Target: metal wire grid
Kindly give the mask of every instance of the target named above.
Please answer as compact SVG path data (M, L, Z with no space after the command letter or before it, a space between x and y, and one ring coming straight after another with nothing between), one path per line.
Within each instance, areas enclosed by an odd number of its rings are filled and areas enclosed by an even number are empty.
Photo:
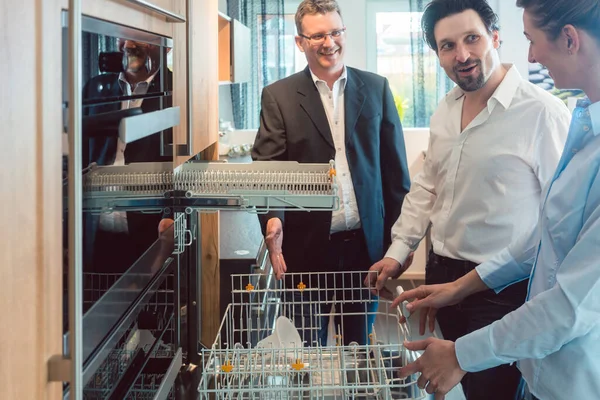
M334 195L334 190L332 186L332 180L327 170L321 172L309 171L241 171L203 170L184 170L176 173L175 184L175 189L190 193L194 195L205 194L232 194L254 192L273 192L300 195Z
M187 229L187 214L180 212L175 212L174 229L174 249L173 254L182 254L187 246L191 245L193 239L191 230Z
M131 363L138 350L135 346L134 339L134 335L139 334L137 327L132 326L127 332L116 348L112 351L87 384L83 391L84 399L89 400L103 400L107 398L119 380L124 374ZM144 373L142 372L124 399L152 399L160 385L165 374L155 373ZM166 344L161 344L158 348L152 355L153 358L163 358L172 359L175 353L173 346ZM173 321L163 337L163 342L170 343L169 339L173 337ZM151 344L147 343L141 347L146 354L150 350ZM172 390L167 398L174 399L174 391ZM156 331L151 331L152 334L156 334Z
M330 170L326 166L317 170L312 166L305 166L297 164L291 169L274 170L264 169L249 164L240 169L233 167L220 165L204 168L191 166L174 171L144 171L139 169L107 168L92 170L85 176L83 187L85 193L96 194L110 192L127 192L131 195L161 196L170 191L174 190L186 192L188 196L210 194L218 195L227 194L271 192L299 195L326 195L330 196L335 194L334 178Z
M127 331L84 388L84 399L89 400L103 400L110 394L113 388L126 371L138 349L135 346L133 338L138 329L136 320ZM98 301L123 274L117 273L84 273L84 303L88 308ZM148 313L157 317L163 322L167 317L166 312L174 303L174 277L172 274L168 276L148 302L140 314ZM125 399L152 399L163 378L163 374L146 374L142 373ZM153 358L172 358L175 354L173 345L161 344L154 354ZM174 321L173 320L162 338L164 343L175 343ZM159 321L158 330L150 332L154 334L164 326ZM168 399L174 399L174 390L169 393ZM142 348L147 352L150 344L145 344Z
M104 170L100 171L93 171L85 176L83 187L84 192L119 192L126 191L132 194L145 195L161 195L173 189L173 173L168 171L162 172L109 172L109 170Z
M333 306L330 317L344 316L344 306L353 303L369 303L377 299L370 292L360 287L366 273L342 272L328 273L286 274L285 281L274 281L263 275L232 275L233 301L228 307L213 347L202 352L204 367L203 376L198 388L201 398L235 399L421 399L425 397L424 391L418 388L414 375L401 380L397 374L397 369L418 357L401 345L407 334L406 326L399 323L399 310L391 310L389 301L380 301L378 309L365 306L365 321L370 316L377 318L368 342L344 344L342 327L338 326L333 346L327 346L314 338L314 332L323 326L305 327L305 316L296 315L300 305L314 306L325 303L325 310ZM283 346L279 347L257 348L255 343L273 332L275 318L284 315L295 321L304 345Z
M87 384L83 392L84 399L89 400L104 400L109 396L114 387L132 362L137 350L128 348L129 340L123 340L118 348L114 349ZM131 389L124 399L153 399L156 392L161 384L164 374L152 373L141 373ZM170 348L163 346L156 351L153 356L155 358L173 358L174 352ZM170 391L168 398L174 400L174 390ZM145 352L149 351L149 344L144 347ZM133 329L129 331L127 336L136 331Z
M128 400L153 400L155 396L156 392L159 388L164 376L163 374L142 374L126 398ZM175 399L175 388L172 388L166 398L170 400Z
M84 312L96 303L115 283L124 274L120 273L95 273L83 272L83 293L84 305L83 303ZM174 278L172 274L167 276L163 284L159 287L154 295L147 304L145 308L148 310L152 309L155 310L161 307L165 307L173 304L174 288Z

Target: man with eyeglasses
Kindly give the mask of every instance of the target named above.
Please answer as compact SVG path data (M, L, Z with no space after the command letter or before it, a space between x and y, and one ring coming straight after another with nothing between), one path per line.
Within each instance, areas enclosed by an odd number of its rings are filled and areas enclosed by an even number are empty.
M346 66L344 60L346 28L343 23L339 5L334 0L305 0L299 5L295 18L297 30L296 45L305 53L308 65L305 70L272 84L263 90L260 128L252 151L253 160L287 160L305 163L325 163L335 159L341 207L335 212L271 212L261 220L275 276L280 280L285 273L313 272L366 271L373 262L381 258L390 242L390 229L399 213L410 184L402 128L387 78ZM378 305L374 302L363 301L344 305L344 314L358 314L336 321L335 327L342 326L343 343L364 343L373 320L366 314ZM312 345L316 339L324 345L327 335L327 317L320 321L307 317L303 324L313 336L303 338ZM370 294L362 288L360 274L346 274L345 287L356 287L355 298L367 298ZM319 309L295 311L296 315L313 315L330 312L324 306ZM302 325L302 321L295 317L295 325ZM331 300L320 297L321 302ZM299 282L285 282L290 285Z

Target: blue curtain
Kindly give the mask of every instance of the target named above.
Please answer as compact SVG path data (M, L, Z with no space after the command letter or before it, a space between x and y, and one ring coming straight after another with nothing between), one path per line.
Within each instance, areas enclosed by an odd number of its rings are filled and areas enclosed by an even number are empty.
M237 129L253 129L259 127L260 97L263 88L269 84L285 77L287 73L283 60L285 56L284 33L285 28L284 13L284 0L228 0L228 15L240 21L250 29L252 46L251 57L251 80L245 83L231 84L231 95L234 124Z
M411 52L413 68L413 86L412 100L413 112L410 120L405 122L406 126L417 127L428 127L430 118L437 107L438 103L455 84L447 76L444 71L439 65L438 58L424 57L430 50L421 31L420 22L420 18L415 17L411 17ZM423 12L424 8L429 2L429 0L409 0L410 12L415 13ZM426 71L436 70L437 79L433 82L426 82L425 75Z

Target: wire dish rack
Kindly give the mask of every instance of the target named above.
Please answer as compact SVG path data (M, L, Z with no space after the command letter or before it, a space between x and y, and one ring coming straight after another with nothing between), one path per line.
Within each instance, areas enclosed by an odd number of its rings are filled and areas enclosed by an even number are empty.
M406 324L399 324L401 310L391 308L391 302L379 299L363 287L364 272L339 272L335 273L308 273L286 274L283 280L277 281L270 275L232 275L232 300L227 309L214 344L202 352L203 370L198 390L202 399L423 399L427 394L416 385L417 378L412 376L402 379L398 376L399 368L416 359L419 355L401 346L409 334ZM294 322L300 340L292 334L282 338L278 326L280 317L285 317ZM371 327L364 341L349 341L344 338L363 323Z
M168 208L184 208L189 213L193 210L227 210L238 209L254 212L297 209L301 210L328 211L339 209L338 186L336 182L336 174L333 160L328 164L309 164L288 161L264 162L245 164L221 163L216 162L204 163L185 163L173 171L171 163L140 163L123 166L100 166L94 165L86 171L83 184L84 191L83 206L85 211L97 213L119 210L148 212L152 210L158 212Z
M144 317L133 322L129 328L95 373L86 384L83 391L83 399L88 400L101 400L115 398L115 388L123 378L130 366L140 357L142 352L146 354L151 352L154 360L169 360L174 357L175 353L172 343L174 343L174 322L168 315L172 308L174 292L174 285L173 276L169 275L150 300L141 313ZM139 375L124 399L130 400L134 399L138 400L153 399L164 378L164 370L155 368L156 363L147 365ZM84 273L84 308L87 309L94 305L115 283L123 275L120 273ZM156 347L151 346L156 337L167 326L160 344ZM168 394L167 399L175 399L174 389Z

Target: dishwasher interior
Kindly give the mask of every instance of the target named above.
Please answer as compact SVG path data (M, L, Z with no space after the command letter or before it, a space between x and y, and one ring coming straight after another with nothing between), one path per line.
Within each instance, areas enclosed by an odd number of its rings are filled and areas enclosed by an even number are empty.
M199 310L201 281L198 238L199 212L221 210L243 210L254 213L295 208L299 210L330 210L338 206L337 190L331 164L311 164L259 162L248 164L233 164L190 161L173 170L170 163L138 163L122 166L90 166L83 176L83 194L82 211L88 219L115 212L138 213L152 217L157 223L153 230L157 238L128 269L122 272L108 272L88 271L89 267L84 264L82 287L83 310L82 323L83 363L82 367L83 399L137 399L194 398L198 396L197 387L186 392L176 383L200 364L201 345L199 341L202 323ZM161 231L155 227L163 221L173 222ZM70 332L65 331L63 347L68 348ZM65 398L70 397L69 387L65 384Z
M282 280L276 281L268 270L262 273L232 275L232 300L225 313L217 338L211 347L202 350L202 378L198 387L201 399L372 399L424 399L427 393L417 386L417 377L413 375L401 379L397 369L419 358L417 353L404 348L403 342L410 339L410 331L406 323L399 323L402 312L399 307L392 309L390 301L379 299L362 286L364 272L286 273ZM343 339L345 316L359 316L350 321L372 326L366 343L361 344ZM329 331L327 343L320 339L318 333L325 327ZM329 317L329 326L323 327L323 316Z
M170 38L111 22L81 15L80 2L69 1L69 11L62 13L63 114L65 146L63 150L63 248L64 254L63 353L52 356L49 362L49 380L63 382L63 399L138 399L197 398L197 383L187 391L200 362L201 312L200 213L232 210L259 213L271 210L330 211L339 207L333 164L257 163L241 165L199 161L199 155L191 155L188 144L173 143L173 129L180 124L179 107L173 106L173 72L170 55L175 44ZM174 155L188 157L188 162L174 167Z

